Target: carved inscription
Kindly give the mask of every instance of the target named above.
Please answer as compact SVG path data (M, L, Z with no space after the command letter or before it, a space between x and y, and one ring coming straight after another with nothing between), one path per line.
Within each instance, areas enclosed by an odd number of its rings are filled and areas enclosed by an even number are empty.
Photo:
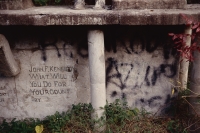
M17 103L17 99L15 95L15 87L11 85L12 83L12 81L10 81L10 85L7 81L6 83L5 81L1 76L0 79L1 77L0 82L1 80L0 85L1 85L0 88L0 106L7 107L8 104L13 104Z
M95 24L102 25L103 23L103 18L101 17L66 17L59 16L55 17L50 17L47 19L47 23L45 24L50 25L73 25L88 24Z
M32 97L32 101L35 102L39 102L43 101L42 98L47 96L48 97L62 95L69 95L73 80L72 77L74 69L72 66L41 66L39 67L31 66L29 70L29 79L31 79L27 82L27 86Z

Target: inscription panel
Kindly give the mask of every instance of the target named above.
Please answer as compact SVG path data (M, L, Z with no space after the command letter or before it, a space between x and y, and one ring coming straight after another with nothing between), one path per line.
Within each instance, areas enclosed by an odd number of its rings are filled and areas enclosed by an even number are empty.
M27 82L27 87L32 97L33 95L32 100L34 102L43 102L47 101L45 100L46 98L43 99L44 96L48 96L53 97L51 96L65 95L69 95L70 90L72 86L73 78L73 73L74 69L73 66L52 66L42 65L44 66L37 67L31 66L29 70L28 71L29 79Z
M76 91L75 83L76 79L74 76L74 71L78 71L74 68L75 64L75 60L64 55L64 51L60 51L60 57L57 56L57 51L53 49L54 50L46 50L45 54L47 58L46 62L43 60L42 55L40 50L32 52L28 50L22 50L18 52L14 52L15 57L19 59L20 61L21 70L20 74L15 77L11 78L0 77L0 104L1 108L0 113L2 117L9 118L43 118L47 116L47 115L51 115L58 111L60 112L65 111L73 104L74 104L77 98Z

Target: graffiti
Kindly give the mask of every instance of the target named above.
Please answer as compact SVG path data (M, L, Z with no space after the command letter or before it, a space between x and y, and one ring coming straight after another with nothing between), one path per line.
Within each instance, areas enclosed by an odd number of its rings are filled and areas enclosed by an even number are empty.
M138 104L142 106L146 106L146 105L150 107L154 106L152 107L157 106L158 103L156 101L162 100L162 97L160 96L154 96L149 99L142 98L138 100L136 100L136 105L138 105Z
M154 69L153 72L152 76L151 77L151 82L153 87L156 83L159 76L160 77L161 74L165 74L163 75L166 76L168 78L172 78L176 75L177 71L177 63L172 63L174 64L162 64L157 68L152 68ZM145 83L146 81L147 86L150 86L150 82L148 78L147 78L149 74L149 72L151 68L149 65L146 70L145 79Z
M114 84L122 90L126 88L126 83L129 78L129 76L133 68L133 65L132 64L124 63L118 64L117 61L112 58L108 58L107 62L108 62L109 65L108 66L106 70L106 87L108 83L110 83ZM122 74L120 73L118 69L121 66L126 66L130 69L127 70L127 76L126 74L125 79L122 78ZM112 70L113 67L116 71L116 73L111 75L109 75L111 70ZM119 82L115 82L110 80L110 79L114 78L115 78L119 80Z
M126 99L134 102L130 105L136 105L140 104L143 106L147 106L151 107L158 106L166 102L164 96L169 95L170 86L166 80L171 78L175 78L177 74L177 69L178 63L175 59L176 53L175 49L173 49L172 44L164 34L157 31L149 33L150 30L145 30L143 31L139 28L134 31L122 29L118 31L114 28L111 30L105 30L105 38L106 66L106 85L108 94L110 99L114 99L118 98L122 99ZM88 45L87 34L84 30L84 32L74 32L67 34L67 38L59 38L64 42L60 49L56 45L57 41L50 43L42 43L45 44L41 49L44 51L47 46L53 46L56 48L59 58L61 55L59 49L64 51L64 56L70 57L72 59L78 64L82 59L88 58ZM38 72L44 72L48 71L48 67L45 71L45 68L33 68L29 71ZM73 70L72 81L77 80L78 73L76 69ZM41 77L41 75L36 75L43 79L47 79L52 77L51 75L47 76ZM57 75L58 79L62 79L63 75ZM160 90L166 91L166 94L162 94ZM152 91L158 91L159 93L154 94ZM76 49L71 49L71 47L75 47ZM44 58L45 53L43 51L43 56ZM77 54L80 57L76 58ZM55 83L50 84L55 86ZM34 74L33 78L36 77Z
M108 83L113 84L117 87L121 89L122 90L126 88L127 86L126 82L130 79L131 72L133 71L134 65L135 64L123 63L119 63L113 58L108 58L106 62L107 62L108 65L106 71L106 85L107 87ZM172 78L176 75L177 71L177 63L173 63L171 64L160 64L160 66L158 67L154 67L148 66L146 67L146 71L145 76L139 75L142 77L144 77L144 80L147 86L155 86L158 78L163 74L164 76L168 78ZM126 69L127 73L122 75L119 70L121 66L122 67L123 67L126 66ZM135 86L141 86L143 83L138 84L136 81L134 86L133 84L133 89L134 87ZM116 82L111 80L112 79L119 79ZM114 73L110 72L114 69L115 72ZM150 71L154 71L153 72L150 76ZM133 74L131 75L135 77L135 74ZM150 79L148 78L151 77Z
M66 47L67 45L71 45L72 43L71 44L68 40L66 44L65 42L63 45L63 49L65 56L67 56L71 58L74 58L74 56L72 52L70 50L70 54L66 51Z
M145 79L147 86L150 86L150 82L148 78L146 77L150 74L149 73L150 66L148 66L146 70Z
M77 48L78 46L77 51L77 52L79 55L80 56L83 58L87 58L88 56L88 42L87 37L82 38L80 41L79 41L77 45L78 45Z
M0 102L5 102L4 98L2 98L1 97Z
M107 95L110 95L109 99L112 101L115 99L126 99L130 106L134 106L143 107L148 109L150 108L154 109L156 108L158 109L161 105L165 104L171 99L170 95L169 95L166 100L165 96L168 95L160 92L164 91L167 93L169 93L171 88L167 80L168 79L174 78L177 74L177 69L178 65L177 61L173 60L172 60L168 64L166 60L160 60L160 63L156 61L156 64L152 64L151 62L145 63L144 60L140 60L140 58L137 60L130 61L130 63L124 63L123 60L118 61L118 60L114 58L108 57L106 61L107 66L106 69L106 79ZM152 93L151 91L155 89L157 91L156 94Z
M39 42L38 44L42 51L42 58L45 62L47 60L46 53L45 48L46 50L46 47L50 46L54 46L56 48L57 52L57 56L60 57L61 57L61 55L58 48L56 44L57 43L57 39L56 39L52 42L45 42L45 38L43 37L42 37Z

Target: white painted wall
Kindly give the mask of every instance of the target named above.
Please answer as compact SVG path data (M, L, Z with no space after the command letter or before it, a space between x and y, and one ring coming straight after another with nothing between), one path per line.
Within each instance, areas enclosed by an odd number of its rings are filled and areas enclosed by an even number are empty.
M90 88L89 63L87 46L87 42L81 41L82 36L78 36L74 39L67 37L59 37L59 35L54 35L57 41L50 36L42 41L36 36L32 36L29 38L21 36L17 41L14 40L14 45L12 50L15 58L20 61L21 71L17 77L8 78L1 76L0 79L0 104L1 108L0 113L0 117L11 118L23 118L30 117L43 118L47 115L53 114L57 111L65 111L71 107L71 104L84 103L91 103ZM105 58L106 64L105 68L106 74L106 98L108 102L112 102L116 99L120 99L125 98L131 107L144 108L148 111L153 112L157 112L161 107L166 105L173 96L171 94L171 80L176 81L178 78L178 62L168 40L166 40L164 34L155 37L154 34L140 33L142 35L138 35L137 31L131 30L125 32L119 31L118 35L105 34ZM38 44L44 44L39 46L41 49L38 48ZM95 71L99 71L97 67Z

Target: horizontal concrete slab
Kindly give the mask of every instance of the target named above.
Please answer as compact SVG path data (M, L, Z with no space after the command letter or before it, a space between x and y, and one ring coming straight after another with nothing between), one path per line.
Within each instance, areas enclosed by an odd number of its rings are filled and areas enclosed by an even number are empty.
M138 10L134 9L124 10L95 10L89 7L83 10L74 10L73 7L59 6L60 7L55 6L37 7L30 8L25 10L0 10L0 25L36 25L40 26L57 25L180 25L186 22L181 18L180 14L185 14L191 17L196 20L200 20L200 4L194 4L192 5L187 5L185 9L152 9Z

